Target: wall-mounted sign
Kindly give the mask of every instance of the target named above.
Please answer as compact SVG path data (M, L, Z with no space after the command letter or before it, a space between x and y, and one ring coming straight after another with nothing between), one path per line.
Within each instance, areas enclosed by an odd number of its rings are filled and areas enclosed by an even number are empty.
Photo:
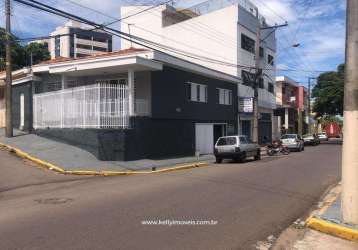
M242 113L252 113L253 111L253 98L251 97L239 97L239 112Z

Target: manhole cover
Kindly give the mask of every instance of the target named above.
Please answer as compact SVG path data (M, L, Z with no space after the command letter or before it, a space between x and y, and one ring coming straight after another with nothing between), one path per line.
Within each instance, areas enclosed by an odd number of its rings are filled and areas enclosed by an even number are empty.
M44 199L39 199L33 200L36 202L40 204L62 204L70 202L74 201L73 200L72 198L48 198Z

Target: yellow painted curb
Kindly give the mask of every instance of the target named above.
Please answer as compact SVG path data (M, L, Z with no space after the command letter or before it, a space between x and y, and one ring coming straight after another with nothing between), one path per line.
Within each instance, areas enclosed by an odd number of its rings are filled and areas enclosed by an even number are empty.
M62 168L50 163L37 158L32 156L25 152L17 148L1 143L0 142L0 147L6 149L11 152L15 153L17 155L22 158L27 159L37 164L50 170L52 170L62 174L80 175L103 176L118 176L122 175L143 174L151 174L183 170L194 168L203 167L209 164L205 162L199 162L180 165L173 167L162 168L154 171L95 171L73 170L65 170Z
M344 239L353 241L358 242L358 230L356 230L326 221L322 219L311 217L306 222L306 223L308 227L321 232L325 233L342 238Z

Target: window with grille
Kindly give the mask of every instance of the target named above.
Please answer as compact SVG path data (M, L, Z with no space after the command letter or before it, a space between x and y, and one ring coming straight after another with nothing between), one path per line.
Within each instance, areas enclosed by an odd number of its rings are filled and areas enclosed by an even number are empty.
M207 96L207 86L202 84L193 83L189 82L188 84L187 82L187 96L189 101L198 102L207 102L208 97Z
M245 50L254 54L255 52L255 41L247 36L243 34L241 34L241 48Z
M264 79L262 78L259 79L258 87L262 89L264 89Z
M267 63L273 66L274 64L274 57L272 55L268 55L268 62Z
M244 70L242 70L241 75L243 84L247 86L252 86L252 82L253 82L255 78L255 74L248 72Z
M217 103L223 105L232 105L232 91L227 89L216 88L217 98Z
M269 82L268 85L268 90L270 93L274 93L274 87L273 83Z

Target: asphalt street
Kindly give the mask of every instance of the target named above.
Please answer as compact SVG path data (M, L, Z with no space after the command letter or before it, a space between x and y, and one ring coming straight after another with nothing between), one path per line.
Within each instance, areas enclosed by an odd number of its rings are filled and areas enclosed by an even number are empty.
M265 158L259 162L251 161L244 164L229 162L221 164L213 164L207 167L160 174L111 177L91 177L65 176L38 168L4 151L0 151L0 249L183 249L251 249L257 241L265 239L270 235L277 235L294 221L308 212L328 187L340 181L341 145L326 144L315 147L307 147L303 153L293 153L288 156ZM159 219L163 224L175 221L191 225L146 225L142 223L158 223ZM200 221L209 221L211 225L193 225Z

